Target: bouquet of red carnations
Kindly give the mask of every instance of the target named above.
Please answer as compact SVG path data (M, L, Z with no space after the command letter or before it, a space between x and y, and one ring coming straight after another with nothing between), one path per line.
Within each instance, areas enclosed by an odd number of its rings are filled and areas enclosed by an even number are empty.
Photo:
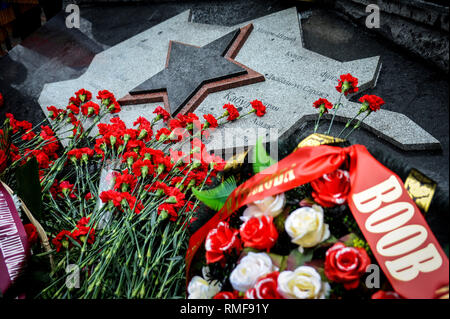
M95 103L91 92L83 89L76 92L65 108L48 107L52 128L42 123L33 128L31 123L17 120L10 113L0 131L0 178L23 200L1 202L2 208L0 223L0 289L6 298L25 294L29 297L58 298L175 298L184 296L184 256L189 236L188 227L196 217L198 202L191 192L195 189L199 191L214 180L225 164L221 158L208 154L201 139L222 124L254 113L258 116L264 116L265 108L258 100L252 102L252 109L242 116L233 105L224 105L224 115L218 118L210 114L205 115L203 123L194 113L173 117L160 106L155 109L156 116L151 120L139 116L130 128L117 115L121 109L113 94L105 90L98 92L97 98L100 103ZM183 144L188 144L188 153L180 150ZM10 196L1 189L1 200ZM26 213L21 215L21 204ZM103 120L110 116L109 124Z

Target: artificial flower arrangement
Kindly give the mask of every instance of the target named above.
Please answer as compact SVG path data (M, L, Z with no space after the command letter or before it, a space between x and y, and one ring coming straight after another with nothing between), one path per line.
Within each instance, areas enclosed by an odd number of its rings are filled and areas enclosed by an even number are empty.
M356 200L355 193L382 176L396 176L370 155L366 148L360 145L349 146L347 141L321 135L319 139L331 141L335 146L310 146L308 142L299 144L295 151L277 163L268 156L260 139L255 148L249 161L227 172L221 185L196 193L197 197L204 203L199 214L200 223L191 239L187 255L188 278L187 287L188 299L319 299L332 298L377 299L424 298L422 292L429 283L414 283L405 288L400 280L393 279L392 272L406 282L414 276L401 269L391 270L389 277L385 267L375 275L371 272L383 265L378 260L385 261L378 244L375 253L367 238L373 236L366 227L361 212L363 205ZM428 265L427 272L437 271L436 276L426 279L434 282L438 289L428 294L426 298L448 298L448 259L434 238L432 244L440 251L422 263ZM376 96L365 95L360 99L361 107L354 118L347 123L339 135L348 138L372 112L376 112L384 103L382 99ZM343 105L339 101L334 105L326 99L320 99L312 105L320 111L314 129L316 133L322 115L332 108L335 112L328 128L329 133L337 109ZM347 73L341 76L336 88L343 96L358 91L356 78ZM395 256L394 249L401 246L405 253L416 248L413 243L400 240L385 246L393 248L386 255ZM403 187L400 179L395 177L399 199L408 201L408 205L414 205L406 191L400 192ZM396 207L401 203L395 203L392 209L380 209L384 215L384 222L390 215L398 217ZM426 228L426 223L416 206L414 219ZM388 232L382 239L386 242L392 232ZM363 118L352 124L357 117L365 113ZM391 283L395 284L400 293L396 292ZM412 229L413 225L405 225L406 229ZM343 134L350 127L350 132ZM218 211L215 215L211 210Z
M7 205L11 218L0 223L0 241L4 244L17 234L7 230L16 229L18 234L26 234L22 240L23 254L0 254L0 263L11 266L12 257L16 259L15 272L0 278L1 293L6 297L22 296L44 298L177 298L185 296L185 270L184 256L189 236L189 226L195 218L199 202L191 193L211 184L226 164L221 158L208 154L201 140L222 124L253 114L262 117L265 113L265 107L259 100L251 101L252 109L242 116L232 104L224 105L224 114L219 119L210 114L204 115L203 123L194 113L172 117L162 106L155 109L156 116L150 121L142 117L137 118L132 127L127 127L119 116L121 107L112 93L106 90L98 91L96 104L90 91L81 89L70 98L66 108L47 107L52 127L40 122L35 128L30 122L17 120L9 113L0 131L0 178L15 200L15 205ZM179 151L180 144L191 144L190 153ZM19 214L22 220L12 219ZM10 196L2 191L2 198ZM102 123L109 117L109 123Z

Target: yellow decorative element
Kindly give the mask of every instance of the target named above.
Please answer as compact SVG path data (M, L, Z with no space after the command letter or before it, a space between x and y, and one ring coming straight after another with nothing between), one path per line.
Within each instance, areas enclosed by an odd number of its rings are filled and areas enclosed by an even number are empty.
M404 184L405 188L410 196L419 208L425 213L427 212L429 208L434 195L436 190L437 184L432 180L417 170L412 168Z
M244 162L249 150L246 151L235 155L228 160L224 168L224 170L235 169L242 165Z
M334 144L345 142L347 140L330 136L323 134L315 133L310 135L304 139L298 144L297 149L300 148L308 146L314 146Z

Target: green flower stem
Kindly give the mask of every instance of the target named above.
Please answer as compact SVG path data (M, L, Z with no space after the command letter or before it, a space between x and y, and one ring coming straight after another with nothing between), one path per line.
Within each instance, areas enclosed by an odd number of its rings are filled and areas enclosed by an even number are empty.
M326 134L329 135L335 118L337 111L340 106L341 103L340 102L342 98L343 94L342 92L339 97L338 102L334 107L334 111L331 122L330 123L328 130Z
M348 139L348 138L353 132L354 131L360 127L363 122L370 114L370 112L368 112L362 119L357 122L357 123L352 129L344 138L347 139Z

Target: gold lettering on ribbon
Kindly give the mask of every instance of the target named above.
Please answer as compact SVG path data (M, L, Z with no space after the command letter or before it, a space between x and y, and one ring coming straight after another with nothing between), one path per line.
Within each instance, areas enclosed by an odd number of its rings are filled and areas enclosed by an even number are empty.
M425 213L428 211L436 190L437 184L432 180L417 170L412 168L404 184L405 188L408 192L409 195L419 208Z
M323 134L315 133L310 135L301 141L298 145L296 149L308 146L313 146L328 145L341 143L347 141L344 139L342 139L327 135Z

